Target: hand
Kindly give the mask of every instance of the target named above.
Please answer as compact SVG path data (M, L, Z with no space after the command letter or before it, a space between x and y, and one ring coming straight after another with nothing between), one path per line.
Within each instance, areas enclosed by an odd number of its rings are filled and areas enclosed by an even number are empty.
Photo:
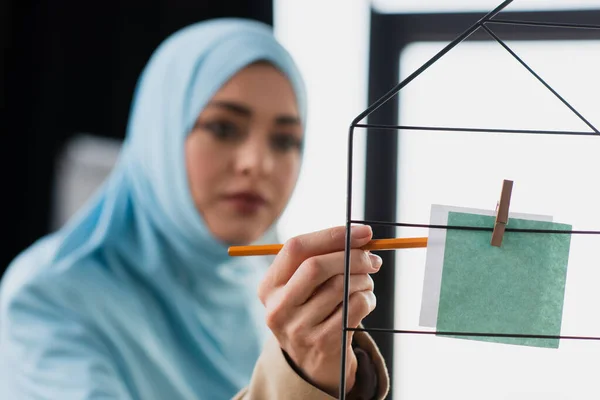
M342 326L342 309L344 278L345 227L337 227L292 238L283 246L259 288L259 296L267 311L267 324L288 356L302 375L320 389L335 397L339 395ZM369 226L359 225L351 228L350 273L348 315L348 327L357 327L366 316L375 308L376 300L373 291L373 281L369 274L377 272L381 265L381 258L358 248L367 244L372 237L372 231ZM354 386L357 367L357 359L351 346L353 333L349 331L346 350L346 393Z

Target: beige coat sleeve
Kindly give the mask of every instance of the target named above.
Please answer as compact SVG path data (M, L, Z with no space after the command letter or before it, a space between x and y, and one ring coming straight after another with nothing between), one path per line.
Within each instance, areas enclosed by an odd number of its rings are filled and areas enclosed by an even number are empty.
M335 400L335 398L313 386L296 373L287 361L275 338L270 338L267 342L263 351L257 362L249 385L238 393L232 400ZM387 369L383 359L377 347L371 337L366 332L356 332L353 336L354 344L370 357L359 357L359 367L356 386L346 397L349 400L381 400L385 398L389 389L389 378ZM371 378L377 380L376 396L371 398L362 397L359 393L368 383Z

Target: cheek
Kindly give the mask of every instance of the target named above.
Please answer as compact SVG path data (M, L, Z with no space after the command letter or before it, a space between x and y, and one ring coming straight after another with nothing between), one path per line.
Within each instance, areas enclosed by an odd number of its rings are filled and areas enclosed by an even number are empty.
M220 162L218 156L206 146L204 146L191 139L186 147L186 168L188 176L188 182L192 196L197 208L205 206L210 201L211 195L215 188L215 184L218 183L222 160Z
M286 204L297 182L298 177L300 168L300 160L299 155L279 163L278 167L276 170L276 179L279 187L282 188L281 192L281 201Z

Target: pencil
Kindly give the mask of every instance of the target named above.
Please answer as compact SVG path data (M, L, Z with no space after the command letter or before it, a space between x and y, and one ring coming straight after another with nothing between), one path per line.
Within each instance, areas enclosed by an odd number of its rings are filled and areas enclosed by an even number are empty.
M360 248L364 250L390 250L397 249L420 248L427 247L427 237L415 237L413 238L375 239ZM284 244L270 244L266 245L234 246L229 247L228 252L229 256L249 256L272 255L276 255L282 248Z

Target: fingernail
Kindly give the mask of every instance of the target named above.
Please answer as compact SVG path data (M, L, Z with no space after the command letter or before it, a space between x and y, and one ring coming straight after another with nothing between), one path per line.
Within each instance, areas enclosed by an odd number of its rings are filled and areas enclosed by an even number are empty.
M369 253L369 255L371 262L372 268L376 271L378 271L380 268L383 262L381 257L375 254L371 253Z
M351 234L352 238L357 239L361 239L366 237L370 235L371 233L371 227L367 225L356 225L351 227Z

